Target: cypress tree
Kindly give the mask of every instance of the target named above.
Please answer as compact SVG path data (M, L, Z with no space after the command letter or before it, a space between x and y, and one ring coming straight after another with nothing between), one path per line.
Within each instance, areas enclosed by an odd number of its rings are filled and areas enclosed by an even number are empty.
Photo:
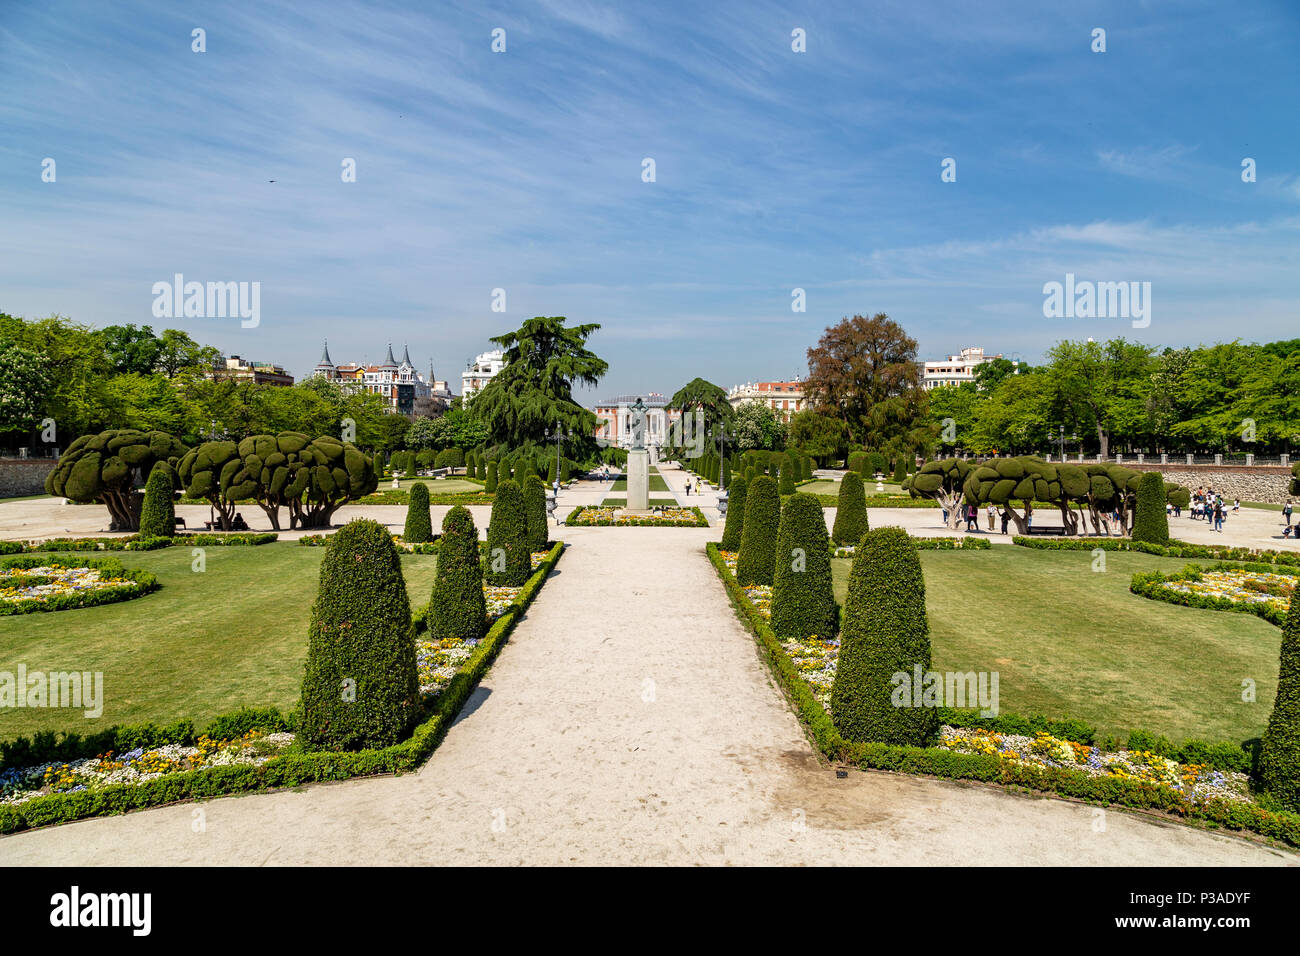
M866 533L854 557L843 616L837 671L830 698L832 720L842 736L851 741L874 741L897 745L923 746L930 742L938 728L937 706L924 706L923 687L911 687L918 665L923 674L930 669L932 658L925 604L925 586L918 553L907 533L897 527L887 527ZM898 702L915 706L896 706L895 690L910 689L910 694ZM893 679L895 674L906 674L907 684L898 686Z
M1162 475L1158 472L1152 471L1144 473L1138 482L1136 501L1136 511L1132 533L1132 541L1163 545L1167 545L1170 539L1166 509L1166 494Z
M526 506L523 492L514 480L506 479L498 484L487 535L488 553L488 570L486 576L489 585L522 586L530 576L531 566Z
M404 462L405 477L411 478L416 476L417 468L417 461L415 452L409 450L405 453Z
M730 486L732 482L731 473L731 465L729 460L724 459L721 464L721 486L725 488Z
M559 474L557 462L555 459L551 459L549 463L547 479L547 484L553 486L559 479Z
M906 480L907 474L905 462L901 453L896 462L893 475L893 482L900 485Z
M801 640L814 636L829 641L835 633L837 608L833 593L829 538L820 501L809 493L795 493L788 498L782 507L776 547L771 608L771 626L781 640Z
M761 584L772 585L776 537L779 523L780 505L776 482L770 476L759 476L748 486L736 574L738 583L742 585Z
M836 544L856 546L869 528L863 481L860 475L849 470L842 478L838 495L838 502L832 532L832 537Z
M720 545L721 550L732 552L738 551L741 541L748 481L743 475L733 478L728 491L728 507L722 539Z
M174 490L175 486L172 469L166 462L159 461L154 464L147 481L141 509L138 533L140 537L172 537L175 533Z
M487 476L487 461L484 453L479 453L477 460L477 478L486 482Z
M523 488L525 502L527 539L530 553L545 550L549 536L546 488L541 479L534 475L526 479Z
M744 477L747 483L752 483L757 474L755 466L751 464L745 468Z
M1278 682L1274 704L1262 742L1259 760L1259 776L1263 789L1291 811L1300 812L1300 588L1296 588L1291 598L1283 629Z
M428 618L430 635L436 640L451 638L470 640L482 637L486 630L486 608L483 587L483 572L476 528L472 515L465 507L457 505L444 516L438 554L435 580L432 589Z
M420 543L432 540L432 528L428 487L424 482L417 481L410 488L405 525L402 537L405 543Z
M566 483L570 480L571 474L571 463L569 459L563 458L561 466L561 482Z
M376 477L382 479L384 472L384 454L382 450L374 452L373 459L373 465Z
M812 471L813 469L811 456L805 455L802 458L801 476L804 481L810 480L813 476Z
M795 483L793 471L793 464L788 455L782 461L779 473L779 491L781 495L789 495L795 493Z
M485 483L485 492L492 493L496 492L498 485L498 465L496 461L492 461L487 464Z
M373 520L356 519L331 536L322 560L317 597L311 612L308 650L300 704L299 739L316 749L350 750L387 747L402 741L420 713L415 645L409 603L399 554L386 528Z

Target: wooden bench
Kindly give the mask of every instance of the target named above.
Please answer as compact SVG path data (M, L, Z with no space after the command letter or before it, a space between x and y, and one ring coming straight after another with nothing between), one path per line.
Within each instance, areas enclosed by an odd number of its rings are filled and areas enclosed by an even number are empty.
M1063 525L1047 525L1034 522L1029 531L1030 534L1038 534L1058 536L1063 536L1067 534Z

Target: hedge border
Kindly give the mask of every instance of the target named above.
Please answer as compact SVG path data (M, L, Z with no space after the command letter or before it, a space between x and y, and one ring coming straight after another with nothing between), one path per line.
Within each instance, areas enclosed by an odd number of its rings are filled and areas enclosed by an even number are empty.
M698 506L692 506L689 510L693 512L695 517L694 523L669 522L655 519L651 516L632 518L617 522L613 520L585 521L577 521L582 511L597 510L601 506L576 506L565 519L565 527L673 527L680 528L709 527L708 520Z
M517 597L494 624L434 703L432 713L404 742L383 749L348 752L315 751L284 754L259 765L220 766L167 775L139 784L123 784L73 793L46 795L17 805L0 805L0 833L10 833L97 816L114 815L186 800L295 787L314 782L410 772L421 766L439 745L460 710L506 642L525 609L530 604L561 557L565 543L556 541L545 561L536 568Z
M956 551L985 551L992 550L993 544L988 538L967 536L963 537L949 536L921 537L911 536L912 543L917 550ZM839 551L846 550L855 551L856 546L852 545L831 546L832 557L851 558L853 554L839 555Z
M273 532L198 532L173 536L141 537L136 535L119 537L50 538L39 541L0 541L0 554L18 554L105 551L149 551L175 546L257 546L278 541L278 534Z
M1253 614L1280 628L1284 626L1287 611L1259 602L1237 602L1229 599L1182 592L1164 586L1168 581L1199 581L1206 571L1244 570L1258 573L1279 574L1291 577L1300 577L1300 569L1290 569L1285 566L1255 562L1222 562L1207 568L1188 563L1181 571L1169 574L1156 571L1134 573L1131 580L1130 591L1142 597L1187 607Z
M1049 793L1108 806L1122 806L1143 810L1164 811L1168 816L1190 822L1251 832L1300 848L1300 813L1268 810L1258 805L1219 799L1194 807L1188 806L1175 791L1157 785L1119 779L1094 777L1064 768L1045 768L1012 764L994 756L962 754L935 748L911 747L847 741L838 733L829 714L815 698L809 685L803 681L775 635L727 569L714 542L707 543L706 552L727 591L734 609L756 638L775 677L808 730L816 746L829 759L865 769L884 770L952 780L965 780Z
M1211 544L1205 545L1173 540L1167 546L1131 540L1127 538L1089 537L1079 538L1013 536L1013 545L1040 550L1101 550L1123 552L1133 551L1162 557L1181 558L1197 558L1226 561L1245 561L1300 568L1300 553L1267 549L1257 549Z

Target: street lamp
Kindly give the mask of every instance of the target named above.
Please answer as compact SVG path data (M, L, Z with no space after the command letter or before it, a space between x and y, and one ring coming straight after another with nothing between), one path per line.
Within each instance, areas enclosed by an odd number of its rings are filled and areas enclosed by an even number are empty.
M554 435L556 442L556 471L555 480L547 497L547 511L559 521L556 511L561 481L562 468L561 461L562 439L573 436L573 432L566 432L561 423L557 421L554 431ZM551 433L547 431L548 438Z
M725 445L727 437L725 425L719 425L718 436L720 451L718 480L719 484L719 496L717 500L717 505L720 515L725 518L729 500L728 494L723 480L725 460Z
M1058 426L1060 450L1060 461L1064 464L1065 456L1065 446L1064 429L1063 425Z

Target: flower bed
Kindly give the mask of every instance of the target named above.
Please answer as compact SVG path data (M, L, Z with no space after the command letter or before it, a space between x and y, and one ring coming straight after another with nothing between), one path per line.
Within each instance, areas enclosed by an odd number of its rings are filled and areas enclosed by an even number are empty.
M1171 767L1142 751L1100 751L1097 760L1122 772L1091 772L1076 760L1019 758L988 750L956 743L961 734L950 734L950 743L926 747L909 747L849 740L840 735L814 684L804 675L822 673L811 647L802 668L773 631L759 604L737 582L724 554L714 542L705 547L735 608L755 636L774 674L821 751L831 760L858 767L983 782L1052 793L1099 803L1163 811L1184 819L1256 833L1300 847L1300 815L1286 810L1271 810L1244 798L1244 782L1235 771L1220 771L1222 779L1204 765L1192 762ZM992 721L1025 724L1029 720L1004 714ZM1048 754L1063 741L1044 742ZM1219 748L1198 746L1200 751L1209 753ZM1066 728L1078 721L1053 722ZM945 719L961 712L941 711Z
M1291 598L1300 572L1277 565L1253 563L1248 564L1220 563L1207 570L1190 563L1180 572L1173 574L1150 572L1134 574L1129 589L1140 596L1191 607L1254 613L1278 627L1283 626Z
M566 526L664 526L687 527L708 527L708 522L703 513L698 507L684 508L664 508L662 512L646 515L629 515L621 509L606 507L577 506L568 516L565 522Z
M144 571L125 570L118 561L111 559L87 559L52 557L20 557L6 560L0 567L0 616L43 611L56 611L114 603L143 596L159 587L156 577Z
M995 732L979 728L955 728L946 724L941 727L938 747L958 753L994 756L1022 767L1065 768L1096 777L1108 777L1163 787L1178 791L1189 804L1202 804L1213 798L1249 802L1248 776L1242 773L1218 770L1204 764L1181 763L1150 751L1138 750L1107 751L1040 732L1033 737Z
M296 786L311 782L381 774L398 774L418 769L439 744L450 725L562 555L565 543L555 542L519 593L440 692L426 699L426 716L407 740L390 747L349 752L299 750L292 744L262 762L235 763L178 770L134 783L110 783L84 790L44 794L11 806L0 801L0 835L89 817L127 812L181 800ZM98 749L86 749L87 741L74 734L47 734L0 745L6 767L20 767L35 762L24 758L39 753L43 763L51 752L93 755ZM194 744L197 738L188 720L164 728L148 725L132 728L113 728L88 739L97 744L108 739L133 742L144 737L149 744ZM217 718L208 730L208 736L225 738L232 727L241 735L253 729L282 732L287 728L284 720L275 710L243 711Z
M67 762L50 762L0 771L0 804L17 805L39 797L97 790L113 785L137 785L170 774L213 767L240 765L259 765L284 752L294 742L294 735L286 732L268 732L254 729L235 739L214 740L206 735L200 737L194 745L168 744L150 748L140 747L118 754L111 752Z

